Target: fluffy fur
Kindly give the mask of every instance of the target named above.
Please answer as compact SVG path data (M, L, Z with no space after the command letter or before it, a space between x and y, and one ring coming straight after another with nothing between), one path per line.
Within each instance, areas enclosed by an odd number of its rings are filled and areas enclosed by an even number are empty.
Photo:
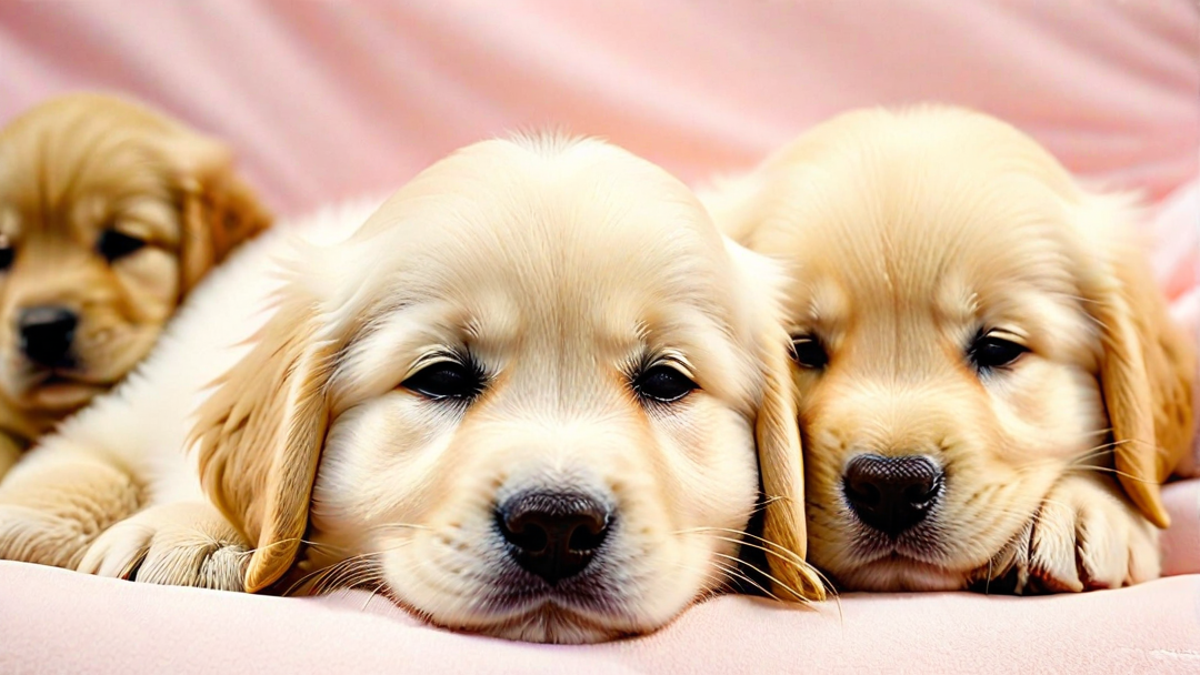
M788 342L774 301L770 264L723 241L692 193L659 169L599 141L523 139L473 145L426 170L378 209L354 208L298 227L297 242L278 228L247 247L199 288L138 375L49 438L0 487L0 555L144 581L254 591L283 582L292 588L366 585L439 625L511 638L551 642L589 642L652 630L727 581L759 494L756 449L773 474L766 509L767 530L788 548L773 551L780 588L818 596L817 585L798 560L803 551L802 491L793 391L783 369ZM596 558L582 573L552 586L515 565L497 524L497 509L507 496L531 489L574 490L610 504L613 525ZM422 395L413 378L445 362L475 364L484 379L479 392L466 400ZM670 404L639 395L638 378L655 366L686 374L698 387Z
M268 216L247 188L233 175L231 158L224 146L158 114L124 100L92 94L79 94L51 100L18 117L0 133L0 477L31 441L121 379L149 350L186 292L237 243L267 226ZM78 318L69 347L60 363L46 364L30 358L22 344L21 319L36 308L55 308Z
M898 112L875 110L850 113L818 127L783 149L750 175L721 185L706 198L718 226L751 248L784 260L791 268L787 326L796 341L812 340L829 359L824 367L792 367L801 397L799 406L806 470L811 561L830 572L843 588L872 590L1001 589L1000 577L1018 591L1075 591L1136 583L1158 576L1156 527L1168 524L1158 488L1190 445L1195 357L1190 341L1171 323L1131 228L1138 215L1129 197L1086 191L1034 141L1000 121L964 110L930 107ZM867 453L893 457L922 454L944 469L943 492L923 522L893 538L865 525L849 506L843 480L850 460ZM1026 351L1003 367L976 368L980 340L998 337Z

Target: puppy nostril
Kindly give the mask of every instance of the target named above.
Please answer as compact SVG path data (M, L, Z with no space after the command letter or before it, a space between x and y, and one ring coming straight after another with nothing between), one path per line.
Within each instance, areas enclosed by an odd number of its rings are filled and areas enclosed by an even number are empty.
M532 554L539 554L544 552L549 542L546 531L539 526L528 522L524 517L507 518L502 517L502 511L497 514L501 532L506 541L515 546Z
M579 552L592 551L600 547L607 535L606 523L586 522L578 525L571 534L568 542L569 550Z
M522 568L553 584L579 573L588 565L602 545L611 528L611 515L608 509L595 499L576 493L529 492L517 495L504 501L496 510L496 522L502 536L510 546L509 553Z
M918 505L930 500L934 493L935 482L931 481L917 483L904 489L904 499L911 504Z
M843 492L848 503L861 523L892 536L896 536L920 523L941 496L944 480L944 471L931 459L921 455L887 457L871 454L856 456L847 466L843 478Z
M874 485L861 479L853 480L846 479L845 489L855 503L870 505L878 505L882 497L880 490Z

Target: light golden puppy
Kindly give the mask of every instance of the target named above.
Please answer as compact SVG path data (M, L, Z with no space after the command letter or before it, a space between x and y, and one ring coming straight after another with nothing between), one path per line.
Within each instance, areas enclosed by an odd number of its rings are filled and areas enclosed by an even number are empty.
M797 558L803 551L802 488L793 391L785 369L788 345L765 266L723 240L691 192L658 168L601 142L524 139L473 145L426 170L377 210L329 214L298 230L309 243L293 247L279 229L250 244L199 288L137 377L75 418L31 453L0 488L0 555L144 581L258 591L292 569L302 542L310 543L299 567L317 587L344 582L373 588L440 626L532 641L589 642L653 630L728 580L759 493L756 450L772 469L765 528L786 546L775 554L780 585L819 595ZM291 263L280 268L270 259L291 248ZM184 437L189 419L197 420L191 443ZM220 375L216 392L196 394Z
M51 100L25 113L0 131L0 476L32 440L122 378L147 353L184 294L237 243L266 226L269 218L247 188L232 174L231 154L220 144L140 106L109 96L77 94Z
M1160 572L1155 527L1168 524L1158 488L1190 444L1195 357L1188 339L1172 325L1130 227L1137 217L1127 197L1096 194L1081 188L1047 152L1015 129L987 116L956 109L929 107L900 112L878 110L850 113L818 127L782 150L750 176L729 183L709 197L717 224L751 248L790 262L793 278L787 299L806 471L811 561L849 590L1010 589L1017 592L1074 591L1138 583Z

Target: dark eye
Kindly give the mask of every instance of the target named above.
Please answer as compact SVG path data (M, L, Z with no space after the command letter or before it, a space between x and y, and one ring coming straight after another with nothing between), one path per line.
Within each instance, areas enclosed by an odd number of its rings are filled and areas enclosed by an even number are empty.
M977 370L983 371L1010 365L1025 353L1029 351L1029 349L1015 342L990 334L981 333L968 349L967 356Z
M657 365L651 367L640 374L633 383L634 390L641 397L662 403L674 402L682 399L698 387L696 383L676 368L666 365Z
M129 255L139 250L146 245L144 240L110 229L102 233L97 244L97 251L109 261L114 261Z
M402 383L403 387L421 394L435 400L451 399L467 401L474 398L482 392L484 385L484 377L480 369L472 364L466 364L455 361L441 361L428 366L414 374Z
M15 250L8 241L7 238L0 237L0 271L7 270L13 263L15 256Z
M793 336L792 345L792 356L798 365L804 368L819 370L825 368L829 361L827 352L819 337L808 335Z

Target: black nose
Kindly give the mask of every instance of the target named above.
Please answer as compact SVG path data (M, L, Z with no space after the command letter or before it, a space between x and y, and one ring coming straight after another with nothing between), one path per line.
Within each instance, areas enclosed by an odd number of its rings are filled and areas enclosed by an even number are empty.
M78 315L71 310L60 306L37 306L22 310L18 318L18 329L21 350L32 363L47 367L66 367L71 365L71 348L78 322Z
M869 454L855 457L846 468L843 479L843 490L847 500L859 519L867 525L891 536L896 536L921 522L940 497L943 488L944 472L932 459L919 455L892 457Z
M611 518L608 508L593 498L577 493L535 491L522 493L504 501L496 510L496 521L503 536L510 545L510 554L521 567L553 584L580 573L591 561L607 535Z

